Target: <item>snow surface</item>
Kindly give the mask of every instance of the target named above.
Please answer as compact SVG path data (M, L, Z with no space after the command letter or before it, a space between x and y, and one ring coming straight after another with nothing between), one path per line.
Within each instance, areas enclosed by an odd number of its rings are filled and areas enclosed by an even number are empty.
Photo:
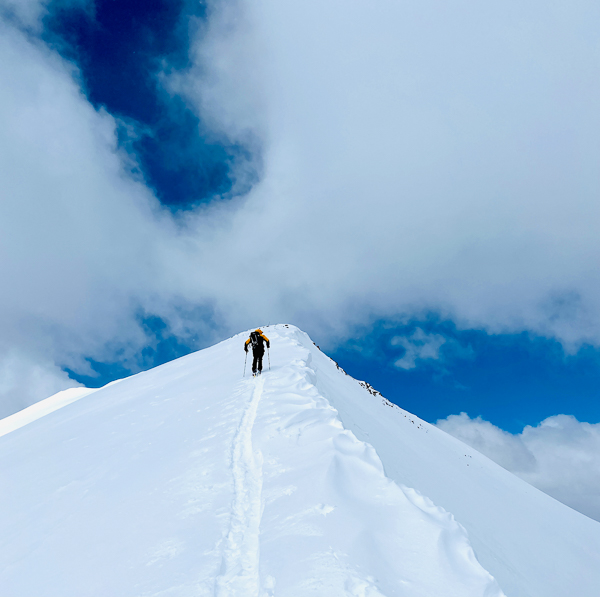
M0 595L22 596L153 595L334 597L429 596L502 596L540 596L597 595L600 584L600 525L539 492L452 437L387 402L371 388L346 375L297 328L281 325L264 328L271 341L272 369L259 378L242 377L246 332L215 346L102 388L0 437L0 468L3 480L0 507Z

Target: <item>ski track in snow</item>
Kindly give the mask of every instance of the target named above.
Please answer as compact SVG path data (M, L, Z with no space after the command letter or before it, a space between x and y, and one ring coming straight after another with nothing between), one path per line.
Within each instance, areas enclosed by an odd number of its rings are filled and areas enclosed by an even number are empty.
M252 432L264 385L264 379L260 377L256 379L251 398L243 414L232 443L231 466L234 485L234 495L231 511L231 521L223 556L220 575L216 580L215 597L256 597L259 592L259 571L260 523L262 512L262 454L258 451L254 451L252 443Z

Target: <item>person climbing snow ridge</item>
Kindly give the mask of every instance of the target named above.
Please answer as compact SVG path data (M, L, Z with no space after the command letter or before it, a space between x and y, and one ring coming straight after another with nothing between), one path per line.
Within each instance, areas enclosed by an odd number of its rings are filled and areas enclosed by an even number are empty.
M248 345L252 344L253 357L252 372L254 376L261 374L262 370L262 361L265 350L265 342L268 349L270 346L270 341L264 334L261 329L257 328L255 331L251 332L249 337L244 346L244 350L248 353Z

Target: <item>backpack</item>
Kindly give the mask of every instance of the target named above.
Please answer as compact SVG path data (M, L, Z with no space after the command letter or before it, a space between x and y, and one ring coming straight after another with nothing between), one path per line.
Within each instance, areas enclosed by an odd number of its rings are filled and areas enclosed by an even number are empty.
M250 333L250 338L253 349L258 348L261 344L262 346L262 339L259 333L255 331L254 331Z

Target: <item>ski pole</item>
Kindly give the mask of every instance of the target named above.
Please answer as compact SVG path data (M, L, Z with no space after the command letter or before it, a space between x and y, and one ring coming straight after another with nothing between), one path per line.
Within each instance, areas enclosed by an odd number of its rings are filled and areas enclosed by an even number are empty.
M244 368L244 375L243 375L245 378L245 374L247 359L248 353L249 352L245 351L246 352Z
M269 366L269 370L271 369L270 360L270 348L268 348L268 354Z

